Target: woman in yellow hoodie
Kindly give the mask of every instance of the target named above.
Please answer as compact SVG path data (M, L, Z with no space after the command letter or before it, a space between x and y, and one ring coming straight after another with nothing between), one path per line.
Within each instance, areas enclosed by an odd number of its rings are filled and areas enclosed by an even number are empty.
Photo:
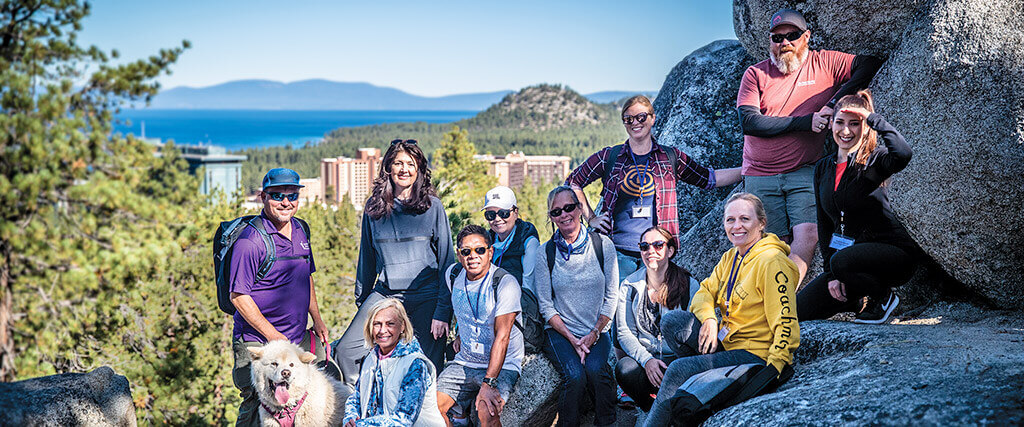
M662 319L662 331L674 331L665 338L677 355L691 355L674 360L666 371L656 400L646 420L646 426L668 425L671 419L668 401L682 384L693 375L716 368L754 363L765 364L779 373L786 364L792 363L792 355L799 344L799 326L797 322L795 295L799 274L796 266L788 258L790 247L773 234L764 232L766 218L763 203L749 192L732 195L726 204L723 223L726 234L734 247L725 253L708 278L702 282L690 305L689 312L676 312Z

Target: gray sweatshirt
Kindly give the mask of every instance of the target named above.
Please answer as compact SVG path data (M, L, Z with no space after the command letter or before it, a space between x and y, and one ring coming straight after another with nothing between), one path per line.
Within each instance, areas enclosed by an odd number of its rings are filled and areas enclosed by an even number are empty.
M622 350L642 367L654 356L664 361L666 357L674 354L662 337L652 335L638 326L639 306L643 293L647 292L646 279L646 267L642 266L640 269L626 277L621 286L616 320L617 332L617 338ZM691 277L689 287L689 302L699 288L699 283ZM659 304L660 312L662 316L672 311ZM686 306L673 310L686 310Z
M600 234L604 258L604 270L602 274L592 243L587 242L581 253L573 253L567 261L561 251L555 249L555 263L552 271L549 275L546 249L542 246L538 253L534 276L540 312L546 322L556 315L560 316L570 332L578 337L588 334L597 324L600 314L610 319L614 318L619 292L617 258L614 245L608 237ZM582 230L573 247L578 246L585 236L586 230ZM610 329L610 323L602 332ZM551 328L550 324L546 324L546 328Z

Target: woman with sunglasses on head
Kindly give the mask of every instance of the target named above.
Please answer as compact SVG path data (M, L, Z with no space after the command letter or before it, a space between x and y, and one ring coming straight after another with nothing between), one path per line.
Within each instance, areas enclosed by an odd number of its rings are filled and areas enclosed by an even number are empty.
M671 311L686 311L692 297L699 287L699 283L684 269L671 261L678 249L678 239L664 228L655 226L645 230L638 245L645 265L627 277L622 283L616 317L619 344L627 355L619 359L615 371L616 380L625 393L632 398L642 410L649 411L654 400L650 395L657 393L668 364L678 357L663 338L662 329L670 333L676 326L662 324L665 315Z
M359 373L356 362L369 351L363 346L361 329L370 308L387 297L396 297L402 301L408 313L417 339L423 352L439 371L442 367L449 322L452 315L450 292L444 284L444 270L455 261L448 218L431 182L431 173L426 158L415 140L394 140L383 157L380 170L365 206L361 226L361 238L355 285L356 303L359 309L334 351L345 383L353 387Z
M636 247L644 230L655 225L661 226L674 235L679 234L676 182L681 181L707 190L737 183L741 179L739 168L716 170L702 166L677 148L658 145L651 131L656 118L652 103L646 96L638 95L627 100L622 109L622 120L629 138L623 144L607 147L592 155L566 178L565 184L572 186L582 203L583 213L593 228L610 236L617 250L620 281L640 267L641 259ZM601 204L603 213L592 210L581 189L598 179L602 181Z
M914 273L920 250L891 208L887 191L889 177L905 168L911 160L912 150L898 130L874 112L871 91L863 90L841 98L836 105L837 113L831 123L833 137L838 147L836 155L820 159L815 170L815 187L819 240L824 263L822 273L800 291L797 301L800 320L824 319L840 312L859 311L854 323L878 324L886 322L900 301L892 289L908 281ZM861 310L860 299L866 296L870 300Z
M575 426L580 424L580 408L586 390L592 390L595 404L595 425L609 425L615 422L615 386L608 360L611 348L611 340L608 333L610 323L616 309L618 293L618 275L614 247L609 238L598 233L588 232L582 227L580 202L572 188L564 185L555 188L548 195L549 216L555 227L552 238L538 254L534 274L541 315L547 323L544 351L563 379L559 393L558 418L560 426Z
M738 193L731 196L725 206L723 225L728 238L734 246L724 254L708 278L702 281L690 304L689 311L671 311L664 316L662 330L670 347L679 358L671 362L665 372L654 404L646 420L646 426L666 426L673 420L669 400L684 383L695 374L718 368L748 364L765 365L763 373L775 378L792 362L792 355L799 345L800 333L796 312L795 295L799 274L797 267L788 257L791 248L774 234L765 232L767 221L763 203L751 193Z

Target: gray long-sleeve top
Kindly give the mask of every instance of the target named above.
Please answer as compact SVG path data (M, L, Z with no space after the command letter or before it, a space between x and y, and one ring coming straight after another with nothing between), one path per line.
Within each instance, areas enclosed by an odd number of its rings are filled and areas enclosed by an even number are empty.
M604 259L604 272L602 273L592 244L588 241L579 253L574 252L567 261L563 253L556 249L553 269L549 274L546 250L539 250L534 275L534 283L536 288L540 312L546 322L558 314L570 332L578 337L584 336L596 327L600 314L613 319L616 310L619 291L617 259L614 245L608 237L600 235ZM581 234L573 248L575 248L587 234ZM610 323L602 332L610 329ZM551 328L550 324L546 324L546 328Z
M455 262L453 246L448 218L439 199L431 196L431 206L425 213L417 214L407 211L400 201L396 199L392 214L373 221L365 212L362 219L360 247L355 286L356 300L359 305L374 291L386 296L402 293L409 299L419 300L436 297L437 303L433 319L449 322L452 314L450 291L444 281L443 274L447 267Z

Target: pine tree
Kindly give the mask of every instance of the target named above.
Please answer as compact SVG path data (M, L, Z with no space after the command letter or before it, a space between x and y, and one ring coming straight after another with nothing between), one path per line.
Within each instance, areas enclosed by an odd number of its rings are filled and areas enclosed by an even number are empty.
M440 198L445 205L453 234L457 234L464 226L471 223L487 226L480 212L486 191L497 185L497 178L486 174L488 165L473 158L476 153L476 146L469 140L467 131L453 125L451 130L443 136L438 149L433 156L435 171L433 176Z

